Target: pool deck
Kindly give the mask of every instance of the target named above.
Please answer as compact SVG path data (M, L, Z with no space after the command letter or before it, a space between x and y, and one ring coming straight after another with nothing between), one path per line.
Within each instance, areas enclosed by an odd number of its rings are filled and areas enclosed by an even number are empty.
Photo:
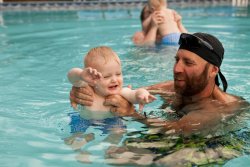
M0 2L0 11L10 10L11 11L15 10L16 11L21 10L19 11L26 10L24 11L31 10L89 10L98 9L96 10L105 9L125 9L142 8L143 5L147 3L147 0L77 0L73 1L15 1ZM169 7L170 6L186 7L189 6L228 6L232 5L236 2L243 1L247 3L248 6L248 0L168 0Z

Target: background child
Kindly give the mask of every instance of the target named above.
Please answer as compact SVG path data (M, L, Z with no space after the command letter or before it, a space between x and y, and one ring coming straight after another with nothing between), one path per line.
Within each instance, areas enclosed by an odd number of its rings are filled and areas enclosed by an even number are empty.
M102 47L97 47L90 50L87 54L84 60L84 64L85 68L82 69L78 68L74 68L69 71L68 76L69 81L76 87L80 87L85 84L89 85L93 88L94 92L94 102L92 106L86 106L87 109L93 111L110 111L109 107L103 105L106 96L110 95L119 94L121 95L129 101L134 104L140 104L139 110L143 110L142 109L145 103L149 103L156 99L153 95L150 94L147 90L142 88L134 90L132 90L129 88L123 88L123 79L120 59L114 51L110 48L105 46L100 46Z
M181 16L175 11L171 9L167 8L167 5L166 0L148 0L149 9L153 16L154 15L159 15L162 17L163 21L160 22L162 23L158 25L158 29L157 34L160 36L162 45L163 44L170 44L168 45L174 44L178 44L179 38L181 33L186 33L187 31L181 22Z

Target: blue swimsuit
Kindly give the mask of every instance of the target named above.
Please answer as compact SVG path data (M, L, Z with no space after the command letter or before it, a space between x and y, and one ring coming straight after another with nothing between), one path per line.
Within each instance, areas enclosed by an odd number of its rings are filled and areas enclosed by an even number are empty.
M98 120L94 119L86 119L82 118L78 112L73 112L75 113L69 113L71 120L69 124L71 129L71 133L81 132L85 132L90 126L94 126L96 129L100 129L103 133L104 134L108 134L111 129L114 128L121 128L123 129L127 127L123 124L121 117L114 117L103 119Z
M178 45L179 40L180 36L180 33L173 33L169 34L163 37L161 41L161 44L168 45Z

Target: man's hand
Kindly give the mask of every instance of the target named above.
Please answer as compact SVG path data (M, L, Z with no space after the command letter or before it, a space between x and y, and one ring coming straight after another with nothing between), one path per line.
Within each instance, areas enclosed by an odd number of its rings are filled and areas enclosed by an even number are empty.
M80 104L86 106L91 106L93 103L93 91L91 87L87 85L86 86L78 88L73 86L70 92L70 98L71 106L75 109L77 108L77 104Z
M106 106L110 106L110 111L115 113L116 115L123 116L129 116L134 114L135 112L135 110L133 104L132 104L122 97L123 96L117 95L111 95L107 97L106 98L104 104Z

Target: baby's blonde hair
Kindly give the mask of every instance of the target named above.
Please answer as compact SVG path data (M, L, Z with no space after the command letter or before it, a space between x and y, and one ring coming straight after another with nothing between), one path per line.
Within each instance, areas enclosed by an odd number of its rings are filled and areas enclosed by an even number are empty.
M87 54L84 59L84 62L85 68L88 67L94 67L102 65L107 63L108 61L113 60L117 61L118 64L121 64L118 56L110 47L104 46L100 46L98 47L92 48ZM103 64L100 64L101 60L100 62L101 58L104 62Z
M149 6L154 8L156 10L161 9L159 8L163 7L167 6L167 4L166 0L148 0L148 2Z

